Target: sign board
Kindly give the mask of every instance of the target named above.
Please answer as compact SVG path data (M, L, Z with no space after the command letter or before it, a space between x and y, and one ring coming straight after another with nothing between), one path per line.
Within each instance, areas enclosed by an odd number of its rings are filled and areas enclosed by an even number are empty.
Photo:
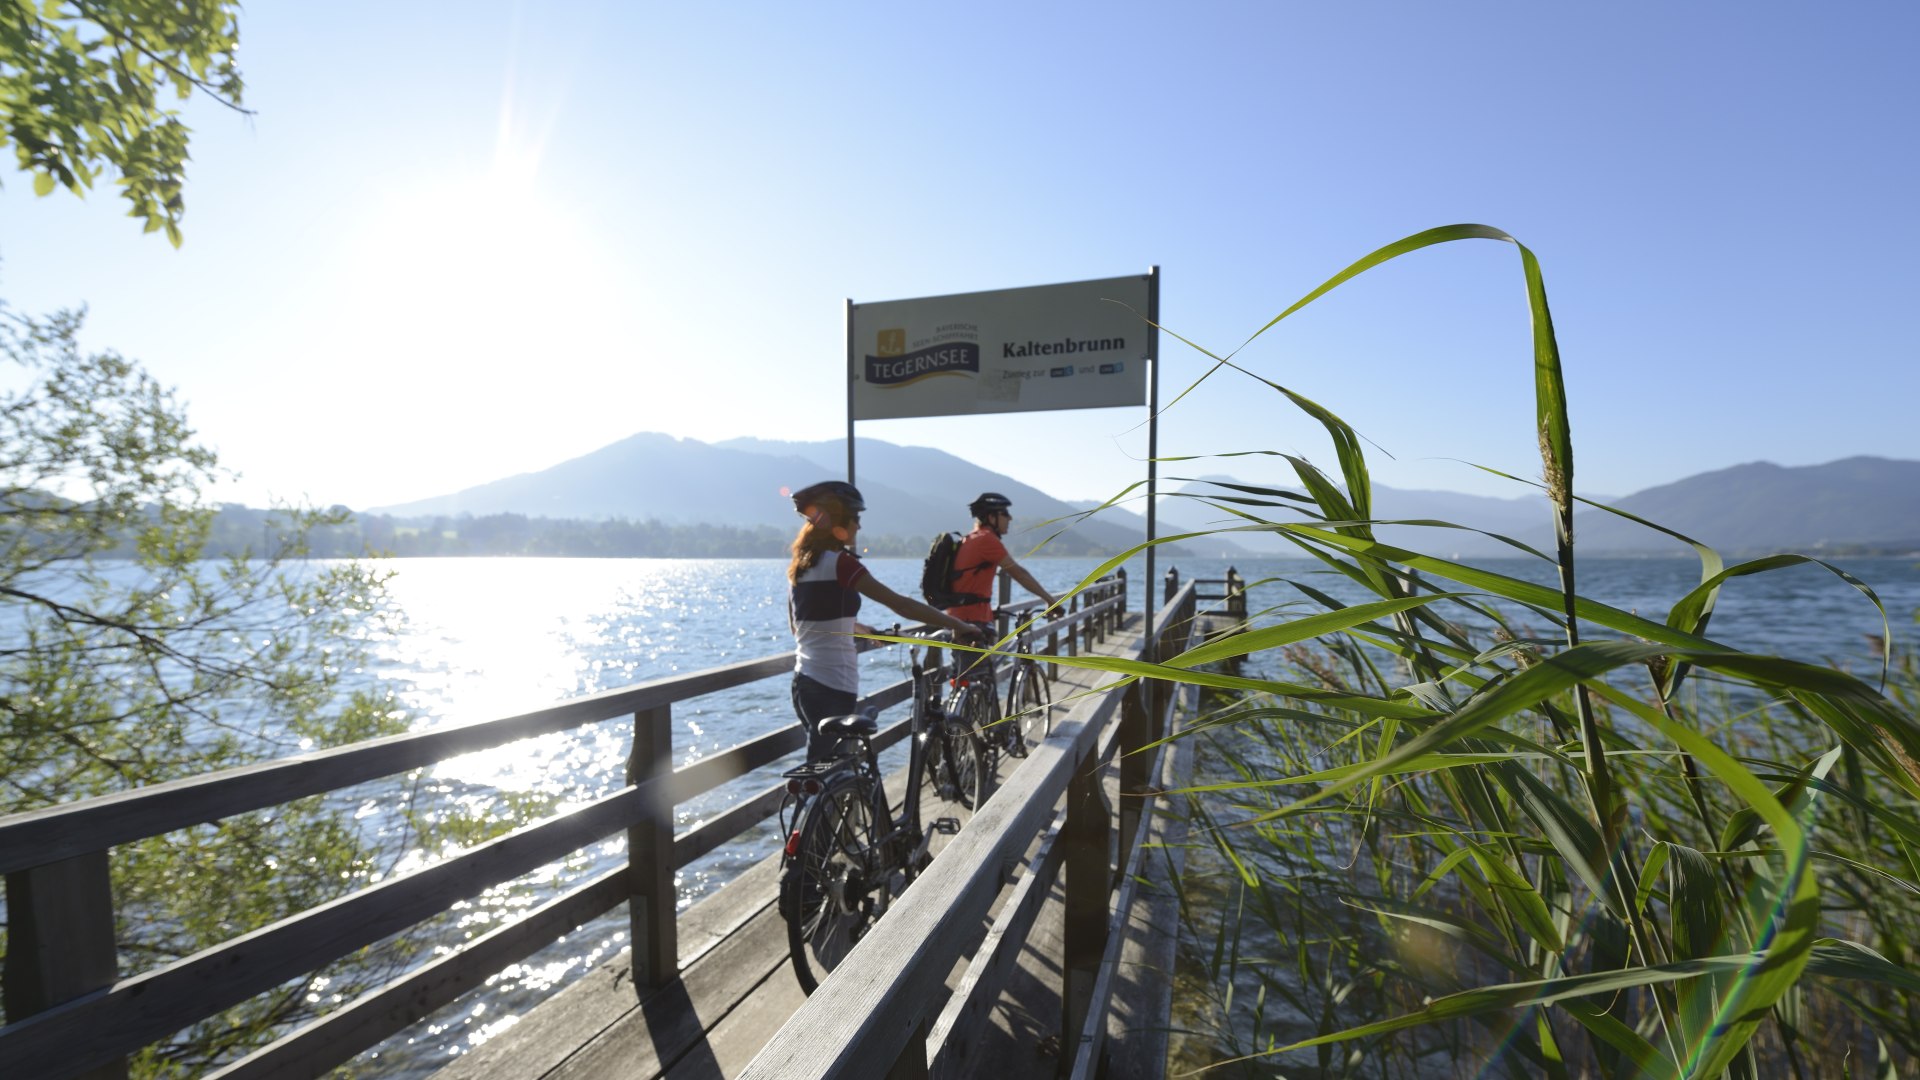
M1147 399L1147 370L1153 344L1149 322L1151 274L849 306L850 420L879 419L1143 405Z

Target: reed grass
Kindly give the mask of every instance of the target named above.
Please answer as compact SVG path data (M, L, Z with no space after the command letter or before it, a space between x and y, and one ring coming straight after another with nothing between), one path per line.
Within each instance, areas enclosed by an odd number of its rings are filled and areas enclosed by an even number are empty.
M1369 268L1432 245L1482 238L1515 245L1530 308L1540 481L1557 526L1551 553L1499 539L1558 568L1555 588L1379 542L1377 524L1456 525L1377 520L1361 438L1332 411L1215 353L1215 367L1255 380L1326 429L1338 462L1334 474L1284 454L1302 491L1224 484L1197 498L1237 530L1277 533L1370 600L1350 604L1301 579L1298 604L1158 664L1102 664L1124 675L1210 687L1212 711L1190 729L1214 775L1185 792L1198 840L1182 887L1195 953L1182 978L1204 1006L1184 1015L1175 1068L1232 1075L1820 1078L1913 1076L1920 1049L1913 943L1920 942L1920 677L1886 634L1869 675L1731 649L1710 636L1716 598L1735 579L1812 561L1886 612L1871 587L1833 565L1794 555L1728 565L1711 547L1647 522L1696 553L1701 581L1657 621L1579 595L1574 540L1574 460L1560 360L1541 270L1532 252L1498 229L1463 224L1417 234L1358 260L1270 321L1258 334ZM1255 675L1221 670L1253 657Z

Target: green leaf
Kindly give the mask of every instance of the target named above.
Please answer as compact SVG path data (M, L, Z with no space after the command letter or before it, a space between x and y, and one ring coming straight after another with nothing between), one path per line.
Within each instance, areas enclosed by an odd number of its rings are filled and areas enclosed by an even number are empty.
M1166 661L1169 667L1190 668L1335 633L1397 613L1454 597L1450 594L1432 594L1423 596L1354 605L1324 614L1290 620L1281 624L1242 631L1186 651Z
M1550 910L1534 886L1496 850L1483 845L1473 845L1476 861L1486 875L1497 899L1518 925L1546 951L1556 954L1564 952L1566 945L1555 924Z

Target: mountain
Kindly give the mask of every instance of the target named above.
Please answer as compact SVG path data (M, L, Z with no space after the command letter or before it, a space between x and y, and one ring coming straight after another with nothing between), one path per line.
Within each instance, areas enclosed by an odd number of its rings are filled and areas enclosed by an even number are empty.
M1551 508L1543 493L1503 498L1418 489L1399 489L1377 483L1372 486L1374 520L1438 520L1469 528L1445 530L1422 526L1384 525L1375 527L1376 536L1385 543L1438 554L1483 556L1514 552L1509 546L1468 529L1515 536L1535 530L1544 522L1551 529ZM1234 484L1299 492L1299 486L1267 479L1251 481L1226 476L1212 475L1178 483L1172 489L1172 505L1161 510L1162 518L1187 520L1199 527L1220 528L1245 523L1200 501L1211 498L1273 522L1308 522L1309 517L1288 508L1294 505L1312 506L1270 496L1249 494L1224 485ZM1300 548L1270 532L1233 532L1229 538L1238 545L1263 555L1300 555ZM1227 499L1262 499L1278 506L1246 506Z
M841 441L794 442L741 438L714 444L644 432L545 470L514 476L440 497L376 509L397 517L509 514L599 521L622 519L677 525L793 528L792 506L781 490L845 474L845 446ZM1787 467L1758 462L1702 474L1616 499L1600 500L1734 554L1786 551L1920 550L1920 461L1856 457L1817 466ZM863 523L870 537L923 537L967 526L966 502L983 489L1006 493L1015 503L1016 527L1009 546L1022 555L1061 526L1039 524L1093 508L1097 503L1071 503L942 451L862 438L856 442L858 481L870 504ZM1375 532L1388 544L1445 556L1478 557L1513 553L1513 548L1468 529L1505 535L1548 551L1554 542L1550 506L1539 491L1502 498L1374 485L1374 517L1379 520L1439 519L1467 529L1380 525ZM1158 524L1163 535L1234 526L1238 519L1198 500L1241 497L1223 482L1296 490L1290 472L1284 480L1216 477L1163 481ZM1684 553L1679 542L1606 512L1588 509L1576 513L1576 538L1584 553ZM1131 509L1110 506L1048 543L1047 554L1116 553L1144 538L1144 516ZM1298 555L1298 549L1269 532L1234 532L1174 547L1175 553L1211 556ZM1309 520L1285 507L1247 508L1273 521Z
M1601 502L1692 537L1728 555L1744 556L1780 552L1920 551L1920 461L1855 457L1820 465L1793 467L1757 462L1701 474L1618 498L1594 497ZM1555 542L1550 507L1543 492L1503 499L1444 492L1399 489L1374 485L1375 520L1434 519L1508 536L1548 552ZM1577 549L1586 554L1683 554L1688 550L1678 540L1603 510L1588 508L1575 511ZM1433 554L1471 556L1514 554L1513 548L1471 531L1409 526L1379 526L1375 533L1387 543ZM1235 532L1234 540L1264 554L1289 553L1284 541L1268 535ZM1178 488L1181 497L1238 495L1213 484L1195 482ZM1284 509L1255 511L1276 522L1298 519Z
M1920 551L1920 461L1858 456L1819 465L1790 468L1760 461L1693 476L1622 498L1610 504L1729 553L1792 552L1812 553L1834 550ZM1603 511L1577 511L1574 534L1582 550L1685 552L1679 541Z
M1095 502L1069 502L940 450L899 446L874 439L856 439L856 467L860 487L870 503L876 502L868 487L870 478L891 488L939 493L924 500L939 505L938 516L914 534L965 527L967 502L983 491L998 491L1013 500L1017 527L1008 539L1032 545L1066 524L1040 525L1102 504ZM826 475L843 475L846 461L845 444L839 441L802 443L740 438L715 444L724 448L756 451L770 456L805 459ZM1145 517L1117 505L1070 526L1070 533L1092 539L1104 550L1116 552L1145 539ZM1193 547L1194 552L1235 557L1250 554L1250 549L1234 542L1217 540ZM1196 531L1168 518L1164 504L1157 525L1161 535ZM1010 545L1018 556L1021 548Z
M792 504L782 490L845 474L845 446L839 441L808 443L741 438L715 444L644 432L538 472L517 475L442 496L378 508L371 512L406 518L514 513L549 518L655 520L672 525L703 524L749 528L757 526L796 527ZM941 451L860 438L856 443L858 482L869 505L862 522L867 536L919 537L968 526L966 502L983 490L1001 491L1015 501L1016 525L1008 545L1019 556L1060 528L1039 523L1073 513L1073 507L1034 488ZM1045 548L1047 554L1076 555L1117 552L1144 540L1144 522L1135 515L1106 515L1072 525Z

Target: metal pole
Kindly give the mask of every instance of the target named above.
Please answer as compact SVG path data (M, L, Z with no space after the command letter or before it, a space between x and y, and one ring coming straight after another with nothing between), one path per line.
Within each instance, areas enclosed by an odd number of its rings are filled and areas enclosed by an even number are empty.
M854 428L855 390L857 381L856 352L854 338L854 304L849 297L845 301L845 325L847 389L847 483L855 484L855 445Z
M1146 552L1146 588L1144 604L1145 626L1151 633L1155 607L1152 585L1155 581L1156 549L1151 543L1157 538L1156 512L1157 490L1157 434L1159 369L1158 336L1160 285L1160 269L1156 263L1149 270L1148 322L1149 394L1149 418L1146 529L1149 546Z

